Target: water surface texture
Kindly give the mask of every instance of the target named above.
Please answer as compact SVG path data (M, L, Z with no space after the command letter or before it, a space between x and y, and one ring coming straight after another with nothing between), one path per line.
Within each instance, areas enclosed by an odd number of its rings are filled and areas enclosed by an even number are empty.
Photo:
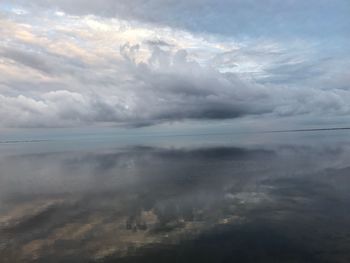
M4 143L0 145L0 257L2 263L23 262L307 262L350 262L350 194L349 190L350 162L350 142L347 131L314 131L310 132L275 134L176 136L110 139L112 137L89 140L71 140Z

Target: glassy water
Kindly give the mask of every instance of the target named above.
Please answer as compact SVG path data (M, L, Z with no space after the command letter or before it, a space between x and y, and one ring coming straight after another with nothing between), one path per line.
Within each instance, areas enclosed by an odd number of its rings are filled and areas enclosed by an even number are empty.
M333 132L315 132L272 134L209 135L191 136L98 137L93 139L6 143L0 144L0 262L218 262L350 262L350 140L347 131Z

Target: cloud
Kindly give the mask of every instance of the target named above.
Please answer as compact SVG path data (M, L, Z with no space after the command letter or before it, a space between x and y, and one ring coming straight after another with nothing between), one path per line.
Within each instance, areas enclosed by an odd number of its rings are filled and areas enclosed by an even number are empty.
M101 123L116 123L134 126L150 125L155 123L191 119L228 119L251 115L273 114L284 116L306 114L311 112L345 114L350 112L345 100L350 97L348 92L343 90L330 91L304 90L300 89L288 90L280 86L266 86L241 80L236 74L223 74L209 67L204 67L195 62L188 59L186 51L182 50L174 52L163 51L155 47L148 61L137 63L133 56L139 47L126 45L121 48L122 59L118 63L118 72L120 69L125 80L118 80L118 75L112 77L109 84L105 83L111 90L100 88L104 83L99 76L88 77L93 83L89 83L93 89L84 86L88 79L79 83L79 87L75 92L63 89L40 93L33 96L19 95L15 97L0 96L1 103L0 110L3 124L11 126L32 127L71 126ZM87 74L93 73L87 69Z
M171 121L185 119L222 119L235 118L247 114L267 112L272 109L258 103L252 106L250 102L252 98L243 96L239 91L245 84L237 79L227 79L220 73L212 69L203 67L197 63L188 60L186 52L182 50L172 53L155 48L147 63L136 63L131 55L136 47L127 45L120 48L124 60L119 61L119 69L122 68L127 80L123 81L116 81L112 79L110 85L113 90L99 93L98 89L91 91L81 86L75 93L64 89L41 93L31 96L19 95L15 97L1 95L0 115L4 116L1 123L12 126L56 126L75 125L100 122L108 122L123 123L133 125L143 125L166 121ZM96 77L94 85L103 85Z
M16 0L15 2L28 6L47 8L56 8L73 15L86 15L91 14L106 17L115 17L127 20L133 20L148 23L186 29L191 31L217 33L228 35L236 34L243 35L274 35L278 34L287 35L298 33L306 36L313 35L326 37L330 34L335 35L340 33L347 34L346 28L349 22L348 14L350 7L347 0L339 0L331 5L328 0L294 1L288 0L283 2L276 0L257 1L251 0L222 0L213 2L209 0L141 0L127 1L101 0L78 0L74 1L64 0L38 0L30 1ZM332 20L323 19L326 16L331 16Z
M345 57L331 57L327 54L321 54L313 42L297 40L288 43L269 39L240 41L206 34L200 34L174 28L129 22L118 19L103 18L94 16L73 16L52 11L39 12L35 18L30 12L13 13L9 10L0 22L7 26L0 30L6 41L0 42L0 114L2 127L58 127L105 124L113 125L140 126L186 120L219 120L239 118L246 116L258 116L262 122L265 116L279 117L300 115L317 116L344 116L350 112L347 102L350 98L345 70L350 61Z
M42 71L45 73L50 73L51 71L50 67L46 63L45 61L41 59L35 54L33 54L29 52L25 52L11 48L5 48L2 50L0 50L0 55L4 57L24 65L25 66L31 67L38 70Z

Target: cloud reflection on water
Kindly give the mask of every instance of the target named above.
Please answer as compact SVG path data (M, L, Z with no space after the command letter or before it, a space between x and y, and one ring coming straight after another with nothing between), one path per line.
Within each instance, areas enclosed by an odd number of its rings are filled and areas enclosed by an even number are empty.
M274 261L285 262L343 262L350 257L347 245L350 241L348 204L349 197L347 184L349 144L328 146L322 144L305 146L282 145L270 147L245 147L223 146L203 148L127 147L105 151L93 151L21 154L2 157L1 162L0 206L0 253L6 262L86 262L98 260L107 262L117 260L129 262L151 262L158 258L172 262L225 262L235 259L241 262L268 262Z

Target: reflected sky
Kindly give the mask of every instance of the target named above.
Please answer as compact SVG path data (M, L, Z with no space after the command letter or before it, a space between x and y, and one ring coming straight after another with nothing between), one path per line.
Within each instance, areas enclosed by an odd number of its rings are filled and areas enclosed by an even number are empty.
M350 262L350 213L348 209L350 202L348 178L350 170L350 142L345 131L268 134L137 137L112 138L108 136L87 140L67 140L0 144L0 255L3 262L341 262Z

